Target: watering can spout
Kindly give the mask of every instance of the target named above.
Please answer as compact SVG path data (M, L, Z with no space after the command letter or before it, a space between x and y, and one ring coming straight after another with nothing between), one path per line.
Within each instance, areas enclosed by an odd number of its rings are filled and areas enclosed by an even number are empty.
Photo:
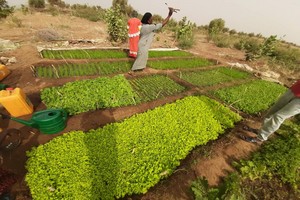
M28 121L18 118L11 117L11 120L21 123L21 124L35 128L38 128L38 124L33 121L29 120L31 121Z

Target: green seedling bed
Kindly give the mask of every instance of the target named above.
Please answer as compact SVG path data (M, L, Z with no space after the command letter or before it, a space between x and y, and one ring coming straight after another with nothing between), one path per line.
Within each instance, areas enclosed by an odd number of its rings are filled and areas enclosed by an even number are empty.
M119 73L123 73L127 72L131 69L133 62L131 61L111 61L113 62L103 61L105 62L100 62L94 63L92 62L80 64L76 64L72 63L59 65L55 66L54 65L50 66L38 66L34 68L35 70L35 74L37 77L54 78L68 77L79 76L100 75L107 75Z
M163 69L161 70L168 69L179 69L190 68L205 67L213 65L215 65L214 62L207 59L196 57L198 58L178 59L160 60L149 60L147 64L147 66L148 66L155 69Z
M73 49L71 50L42 50L41 54L43 58L52 59L92 59L119 58L126 58L128 54L124 51L119 49L108 49L103 50L97 49Z
M170 96L181 92L185 90L185 87L182 86L178 84L168 77L164 75L150 75L152 76L141 77L143 78L138 78L130 80L130 83L137 94L140 98L142 102L145 102Z
M245 84L217 90L210 92L216 96L216 97L238 109L249 114L256 114L267 109L288 89L283 86L276 83L266 81L262 80L256 80Z
M180 78L194 85L202 87L205 86L212 86L218 84L235 80L245 79L251 76L250 75L249 73L230 68L222 67L214 69L210 70L186 71L184 72L178 72L177 75Z

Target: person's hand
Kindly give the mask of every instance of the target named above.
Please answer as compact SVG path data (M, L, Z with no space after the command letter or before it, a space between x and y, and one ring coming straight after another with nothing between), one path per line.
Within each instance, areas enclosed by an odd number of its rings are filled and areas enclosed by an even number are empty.
M168 16L171 17L174 11L175 10L171 7L169 7L169 12Z

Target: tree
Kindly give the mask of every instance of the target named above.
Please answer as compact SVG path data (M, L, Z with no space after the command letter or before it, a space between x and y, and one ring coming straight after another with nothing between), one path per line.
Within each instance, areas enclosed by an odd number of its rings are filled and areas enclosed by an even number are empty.
M0 18L6 18L8 16L12 13L13 13L14 9L14 7L9 7L6 0L0 0Z
M183 19L178 22L178 25L175 32L176 36L176 38L178 41L178 43L181 48L186 49L191 48L194 42L194 34L193 30L197 26L188 20L187 21L187 17L183 17Z
M112 5L113 9L114 8L117 6L121 7L120 8L121 13L125 15L130 17L134 17L138 16L138 12L135 10L134 9L131 5L128 5L128 0L113 0Z
M36 8L45 8L45 0L30 0L28 1L29 7Z
M61 8L66 7L66 5L64 1L62 0L47 0L50 5L54 6L55 5L61 7Z
M222 32L223 32L223 30L225 27L225 21L223 19L220 18L212 20L209 24L208 31L210 38L212 38Z
M127 33L126 22L124 21L124 17L122 14L121 9L119 5L117 5L117 6L107 10L106 13L105 18L108 25L108 32L111 41L117 42L122 41L120 42L125 42L127 38Z
M113 0L112 5L113 9L114 8L117 6L119 6L120 12L124 14L126 14L126 8L128 5L128 1L126 0Z

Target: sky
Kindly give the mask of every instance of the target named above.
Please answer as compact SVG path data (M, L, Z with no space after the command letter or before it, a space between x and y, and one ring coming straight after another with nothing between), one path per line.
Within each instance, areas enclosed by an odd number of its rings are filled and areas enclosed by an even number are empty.
M272 35L277 35L277 39L280 39L300 45L300 25L299 21L300 17L300 0L209 0L205 1L201 0L151 0L147 1L141 0L128 0L128 3L141 14L148 12L166 17L168 12L168 9L165 3L167 3L170 7L179 8L179 12L173 14L174 19L179 20L186 16L188 20L195 23L199 26L204 25L208 25L211 20L221 18L225 21L225 26L230 29L234 29L239 32L261 34L265 37L268 37ZM91 6L96 5L100 6L103 8L108 8L112 5L112 0L65 0L63 1L69 4L86 4ZM7 0L8 4L11 6L15 5L28 4L28 0Z

